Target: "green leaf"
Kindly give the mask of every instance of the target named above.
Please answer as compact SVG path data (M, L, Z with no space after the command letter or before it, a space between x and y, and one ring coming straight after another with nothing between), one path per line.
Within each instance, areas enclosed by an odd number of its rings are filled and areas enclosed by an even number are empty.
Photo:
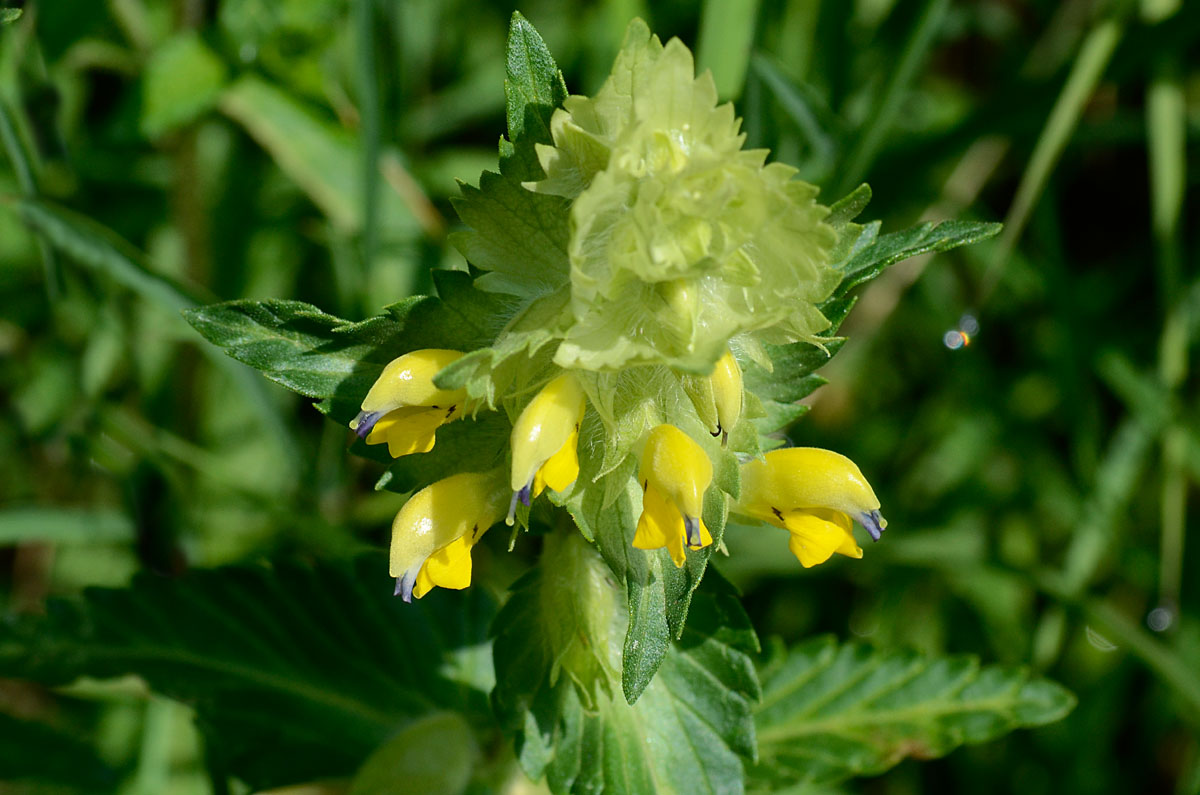
M459 185L463 195L451 201L460 218L470 228L451 234L450 240L469 262L479 268L493 272L480 278L480 287L499 292L513 292L524 295L539 295L550 291L567 281L569 268L567 253L569 202L562 197L533 193L511 178L485 171L481 176L479 189L464 183Z
M44 235L48 242L76 263L103 274L152 303L172 311L185 309L207 299L200 288L181 284L151 270L133 247L106 228L83 216L49 202L28 198L10 200L26 226Z
M336 227L346 233L356 233L364 228L363 145L356 136L321 117L278 87L255 76L241 77L222 93L219 104L221 111L240 124L272 157L279 168L298 184ZM381 190L378 211L381 239L408 239L420 235L420 227L411 210L394 190Z
M501 145L503 174L515 181L540 179L543 175L535 150L535 143L551 144L550 119L555 109L562 104L568 93L562 74L540 35L519 12L513 11L506 48L506 72L505 87L508 140Z
M6 545L34 541L62 544L129 542L134 539L134 526L132 520L122 512L99 509L79 509L59 507L30 507L26 508L10 508L0 512L0 545Z
M194 31L186 31L174 35L158 47L147 62L143 83L141 129L147 136L156 137L196 119L214 106L226 81L226 66Z
M256 789L351 774L368 754L413 719L436 710L462 709L482 720L486 707L482 693L451 677L448 660L484 642L491 609L481 588L460 593L439 592L410 606L393 597L384 558L372 555L353 565L324 563L311 567L276 562L272 567L230 568L192 572L175 580L142 574L127 590L88 589L82 602L52 602L47 616L6 628L0 636L0 674L57 685L81 676L110 677L134 673L144 678L154 690L196 706L200 725L209 733L208 747L223 766Z
M887 267L908 258L929 252L941 252L987 239L999 233L1002 224L951 220L937 224L926 222L901 231L879 236L868 245L859 249L842 267L843 275L841 282L834 294L835 299L843 297L854 287L875 278Z
M23 220L31 229L42 234L48 243L72 261L107 277L153 304L174 313L190 309L210 298L199 288L180 284L153 271L143 263L141 256L133 247L110 230L87 218L48 202L32 199L17 199L12 202ZM226 373L247 401L255 408L263 425L271 429L273 439L285 448L285 455L292 455L290 434L258 381L207 346L201 346L201 352Z
M246 299L216 304L187 311L185 317L201 335L234 358L260 371L270 379L303 395L315 398L343 397L348 400L364 396L388 361L416 347L403 344L404 324L390 316L378 316L359 323L350 323L302 302L286 300L255 301ZM410 300L397 309L397 314L406 315L435 300L423 297Z
M414 722L374 752L355 776L348 795L394 795L399 792L438 793L445 795L458 795L467 789L479 751L472 734L472 728L458 713L435 713Z
M22 15L24 9L16 8L4 8L0 10L0 24L10 24L16 22Z
M672 638L682 637L694 592L702 581L713 549L721 544L727 511L726 498L718 489L710 489L705 500L704 521L714 540L713 546L689 552L684 566L677 569L665 549L647 551L636 549L632 545L641 507L641 490L633 472L636 462L631 456L623 467L607 477L609 481L619 485L616 494L607 494L605 489L596 487L576 490L565 504L582 533L595 543L612 572L625 589L628 619L621 667L623 692L629 704L636 702L663 663ZM590 480L589 472L582 471L581 480Z
M742 792L743 758L753 759L755 742L750 710L760 691L749 655L758 647L748 620L731 588L711 575L694 600L695 617L677 643L670 644L658 673L632 707L616 690L614 672L619 666L622 604L623 590L613 584L599 555L576 534L550 543L540 566L520 581L493 626L497 683L492 702L503 725L517 737L516 751L523 768L532 779L544 776L553 792Z
M512 427L504 412L482 411L475 419L468 418L447 424L437 430L435 447L428 452L408 455L393 460L384 453L380 460L390 463L388 469L376 484L376 488L406 494L456 473L464 471L484 472L506 464ZM367 454L368 447L357 441L353 449L360 454Z
M110 792L117 782L117 774L97 756L96 750L83 741L44 724L20 719L0 712L0 769L3 773L6 791L11 787L13 792ZM32 789L25 789L18 781L32 785Z
M513 307L511 300L474 290L466 273L439 270L433 279L443 298L416 296L387 308L389 313L352 324L305 303L285 300L237 300L185 311L185 317L207 340L224 349L230 356L260 371L270 379L305 396L334 400L329 412L339 421L350 419L387 362L405 353L425 347L469 351L491 342Z
M771 433L799 418L807 410L795 402L806 397L826 382L824 378L815 374L816 370L828 362L842 347L846 340L834 337L824 344L823 348L804 342L780 346L772 345L763 346L773 365L771 372L751 361L744 367L743 375L746 388L755 394L761 402L766 416L756 421L762 433ZM835 334L857 299L848 298L826 302L820 309L831 324L827 334Z
M750 775L764 791L784 785L832 783L852 776L879 774L909 756L924 759L940 757L962 745L990 741L1017 728L1036 726L1059 720L1075 706L1075 696L1051 680L1034 677L1025 669L981 665L973 656L929 657L906 651L883 651L856 644L839 644L831 637L812 640L775 660L763 673L763 698L756 710L760 761Z
M470 263L488 272L477 280L483 290L534 297L553 291L567 281L569 266L567 255L569 202L561 197L537 194L525 189L521 183L544 176L534 146L553 143L548 125L554 111L568 95L563 77L540 35L518 11L512 14L506 53L507 140L500 140L500 174L484 171L478 188L460 182L462 196L451 201L467 229L453 234L449 239Z

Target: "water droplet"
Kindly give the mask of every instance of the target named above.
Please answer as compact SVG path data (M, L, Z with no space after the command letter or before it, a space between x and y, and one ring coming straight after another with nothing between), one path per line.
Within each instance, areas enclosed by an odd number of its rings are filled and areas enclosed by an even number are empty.
M943 343L949 350L957 350L965 346L967 340L960 331L951 329L945 332L943 336Z
M964 313L959 321L958 328L963 332L969 335L973 335L979 332L979 324L977 318L973 315L969 313Z
M1150 611L1146 618L1146 622L1149 628L1156 632L1163 632L1170 628L1173 624L1175 619L1174 611L1169 607L1165 606L1159 606Z

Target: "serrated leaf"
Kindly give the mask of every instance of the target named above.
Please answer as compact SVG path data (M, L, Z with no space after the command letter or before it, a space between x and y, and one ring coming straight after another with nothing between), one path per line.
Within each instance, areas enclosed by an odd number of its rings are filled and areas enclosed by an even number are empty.
M505 92L509 147L502 147L501 170L505 175L516 181L540 179L543 173L535 152L535 143L552 144L549 124L553 112L567 97L567 89L562 74L541 37L530 23L518 12L514 12L511 18L506 49L506 69Z
M19 624L0 635L0 674L60 685L81 676L108 677L137 673L155 690L193 705L209 737L208 748L228 770L257 789L351 774L369 753L414 718L439 709L458 709L479 716L486 708L482 693L450 678L444 666L449 656L483 643L491 608L482 589L436 593L410 606L392 597L383 557L369 556L355 565L323 563L312 567L292 565L195 571L174 580L143 574L126 590L89 589L81 602L54 601L46 617Z
M824 378L815 374L816 370L827 363L844 345L845 339L834 338L824 344L823 348L804 342L781 346L769 345L763 346L773 365L771 372L752 362L745 366L743 375L746 386L761 400L767 416L758 423L764 433L774 431L803 414L805 410L795 402L806 397L826 382ZM826 334L835 334L857 299L849 298L827 302L820 308L831 324ZM781 420L784 425L774 425Z
M1053 681L1032 676L1027 670L983 665L971 656L929 657L906 651L883 651L857 644L840 644L827 636L802 644L763 671L763 699L756 709L760 763L750 772L754 782L765 791L782 784L827 784L853 776L879 774L909 756L925 759L941 757L959 746L989 741L1020 727L1036 726L1059 720L1074 707L1075 697Z
M929 252L941 252L987 239L999 233L1002 224L951 220L936 224L928 222L900 231L879 236L867 246L860 249L842 266L843 278L834 294L835 299L840 298L856 286L874 278L891 265L908 258Z
M379 316L360 323L350 323L302 302L276 299L260 301L244 299L197 308L185 312L185 317L200 334L234 358L260 371L268 378L307 397L326 398L364 396L387 362L416 347L405 345L404 324L390 316ZM405 303L401 314L412 312L437 299L421 297Z
M473 290L468 274L441 270L434 278L441 297L417 296L388 307L388 314L352 324L305 303L287 300L238 300L196 308L183 314L199 333L237 360L263 372L266 377L307 397L333 400L329 413L340 422L351 416L386 364L397 356L423 347L468 351L490 342L512 309L510 300Z
M561 197L533 193L511 178L485 170L481 176L479 188L460 183L462 196L451 200L459 217L470 228L451 234L451 241L472 265L491 272L480 278L480 287L495 292L515 292L522 295L537 295L551 291L567 281L569 268L567 255L569 202Z
M157 47L147 63L143 79L141 129L148 136L157 137L197 118L214 106L226 80L226 65L203 41L195 31L186 31L174 35Z
M630 706L610 681L591 690L569 675L581 652L595 657L598 670L619 668L621 622L612 623L613 633L604 633L606 616L580 617L569 606L580 583L593 590L587 604L611 603L619 616L623 591L608 579L604 565L587 544L577 537L569 541L587 551L586 572L537 570L520 582L494 624L497 684L492 700L502 724L517 735L517 754L525 771L534 779L544 776L553 792L742 792L742 757L754 758L754 730L748 718L751 703L758 695L757 679L748 654L758 649L750 623L727 585L712 577L695 599L696 619L688 625L680 641L668 647L661 669L634 706ZM565 651L560 645L577 640L578 645ZM565 652L577 656L560 664ZM595 628L581 635L580 628Z

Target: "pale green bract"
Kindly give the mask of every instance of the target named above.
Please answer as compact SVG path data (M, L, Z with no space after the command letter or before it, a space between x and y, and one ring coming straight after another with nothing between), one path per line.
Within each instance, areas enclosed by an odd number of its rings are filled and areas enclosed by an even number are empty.
M766 150L741 150L745 138L731 104L719 105L711 73L695 77L692 53L676 38L663 46L640 19L630 25L611 75L595 97L570 96L550 120L554 146L539 144L536 151L547 178L524 184L529 190L570 198L570 320L553 360L562 367L608 371L638 364L664 364L683 372L709 373L733 336L747 331L767 343L816 342L829 324L815 305L828 298L841 276L829 264L837 234L823 221L829 210L815 201L817 188L793 178L796 170L779 163L765 164Z

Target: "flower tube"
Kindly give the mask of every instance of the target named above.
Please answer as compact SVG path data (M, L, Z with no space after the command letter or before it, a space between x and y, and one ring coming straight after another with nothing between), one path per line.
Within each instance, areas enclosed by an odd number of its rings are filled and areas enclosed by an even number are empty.
M364 399L359 413L350 424L350 428L368 444L387 443L390 455L394 457L426 452L434 447L436 430L442 425L461 417L466 395L465 389L449 390L438 389L433 383L434 375L462 356L458 351L435 349L422 349L400 356L387 365Z

